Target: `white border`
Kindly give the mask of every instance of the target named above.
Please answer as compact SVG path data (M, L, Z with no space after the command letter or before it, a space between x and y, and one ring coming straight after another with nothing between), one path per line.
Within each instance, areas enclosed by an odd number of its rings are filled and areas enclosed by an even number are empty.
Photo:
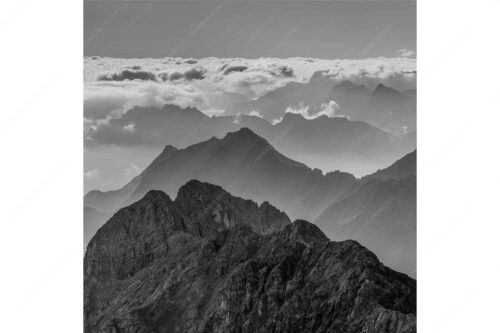
M2 269L0 285L0 330L4 332L78 332L83 330L82 271L83 244L82 237L82 56L82 1L31 1L2 1L0 7L1 105L0 140L2 147L1 174L4 180L0 191L2 204L0 254ZM499 283L500 264L498 246L500 236L498 210L500 185L498 180L500 141L498 66L498 17L500 3L496 1L423 1L418 4L418 122L418 331L423 332L480 332L495 331L500 290Z
M1 73L0 77L1 111L0 131L1 153L0 173L4 181L0 189L2 213L1 220L0 262L2 267L0 277L0 332L83 332L83 220L82 216L83 174L82 105L83 83L83 5L82 1L0 1Z

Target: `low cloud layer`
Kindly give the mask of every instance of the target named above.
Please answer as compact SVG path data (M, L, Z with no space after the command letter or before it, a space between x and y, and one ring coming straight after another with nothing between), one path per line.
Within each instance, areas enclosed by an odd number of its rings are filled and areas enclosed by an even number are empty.
M212 58L196 59L169 58L151 59L125 59L90 57L85 58L84 71L85 88L84 105L85 128L89 129L119 117L135 106L150 106L161 107L165 104L173 104L182 107L195 107L209 115L222 114L226 108L232 104L252 100L291 82L307 83L311 80L326 80L336 82L349 80L356 84L373 88L380 83L400 91L415 89L416 83L416 61L407 57L411 51L402 49L397 51L403 58L375 58L355 60L327 60L307 58L292 58L284 59L270 58L248 59L235 58L229 59ZM307 117L316 117L320 115L337 116L338 107L333 100L311 116L306 110ZM122 130L132 134L135 128L130 123ZM300 108L292 108L288 112L299 112Z

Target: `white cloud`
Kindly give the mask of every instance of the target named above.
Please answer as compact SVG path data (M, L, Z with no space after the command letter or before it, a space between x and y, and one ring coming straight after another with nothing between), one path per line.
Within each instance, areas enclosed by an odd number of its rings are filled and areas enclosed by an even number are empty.
M414 56L416 53L414 51L404 48L400 49L399 49L396 51L399 56L407 58Z
M321 116L326 116L331 118L336 117L346 117L346 116L338 114L340 108L338 104L333 100L331 100L327 103L321 103L320 110L311 114L309 106L305 106L302 104L296 107L292 106L288 106L285 112L286 113L298 114L302 115L305 119L313 119L317 118ZM276 122L277 123L281 121L281 119Z
M281 118L274 119L272 122L272 125L275 125L279 123L283 120L283 116L279 117Z
M134 133L135 131L135 124L136 123L132 122L131 123L123 127L123 130L127 132Z
M184 108L190 106L202 109L206 108L206 100L203 92L190 85L176 85L169 83L126 81L116 82L108 81L90 83L85 86L84 101L84 114L87 121L96 121L100 120L106 122L111 118L118 118L128 110L136 106L150 106L161 107L167 104L174 104Z
M150 106L161 107L165 104L174 104L182 107L193 106L208 114L216 114L232 103L254 99L259 96L283 86L292 81L307 82L314 75L314 79L335 81L350 80L357 84L362 84L373 87L380 83L402 90L415 89L416 83L416 60L412 58L379 58L331 60L307 58L289 58L285 59L271 58L246 59L238 58L211 58L195 59L169 58L146 59L93 58L87 57L84 61L84 87L85 91L84 104L85 118L94 122L98 120L106 122L111 118L116 118L134 106ZM402 49L397 52L408 56L410 50Z
M89 179L92 178L96 178L100 176L101 175L100 171L96 169L92 169L84 173L84 177Z
M249 116L253 116L261 118L263 118L262 114L259 112L255 110L253 110L248 113Z
M320 111L313 116L318 117L324 115L328 117L346 117L346 116L338 114L338 112L340 108L338 104L333 100L331 100L327 103L322 103L320 107Z
M309 119L310 119L309 112L309 106L305 106L302 104L297 105L299 106L288 106L286 110L285 109L285 113L298 114L302 115L304 118Z
M233 118L235 119L231 122L234 124L239 124L241 120L241 114L239 113Z

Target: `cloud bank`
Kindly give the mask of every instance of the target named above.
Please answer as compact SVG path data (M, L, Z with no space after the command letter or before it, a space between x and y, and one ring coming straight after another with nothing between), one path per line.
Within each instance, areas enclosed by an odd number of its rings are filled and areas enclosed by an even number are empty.
M335 82L349 80L356 84L373 88L380 83L400 91L414 89L416 85L416 60L405 57L412 51L404 49L398 51L402 58L374 58L354 60L330 60L307 58L265 58L253 59L231 58L226 59L218 58L189 59L175 58L145 59L128 59L88 57L84 61L84 106L85 128L91 128L107 122L111 119L118 118L135 106L150 106L161 107L165 104L173 104L182 107L195 107L209 115L220 115L231 104L255 99L291 82L305 83L314 80L327 80ZM308 117L315 117L320 115L337 116L338 106L332 101L312 116L305 110ZM296 108L290 107L288 112L304 112L300 107ZM131 125L123 130L133 133L134 127Z

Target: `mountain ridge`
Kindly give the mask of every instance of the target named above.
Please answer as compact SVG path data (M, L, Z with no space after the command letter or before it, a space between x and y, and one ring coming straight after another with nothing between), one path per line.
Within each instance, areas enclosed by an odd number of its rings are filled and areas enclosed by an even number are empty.
M210 212L206 215L205 204L195 201L198 192L206 192L206 199L220 204L219 186L194 181L184 185L187 196L181 195L177 204L161 191L151 191L138 201L122 209L103 226L89 244L84 261L84 323L86 332L116 331L133 332L200 332L231 331L238 327L244 332L321 332L340 331L350 333L362 331L396 333L416 333L416 281L383 265L375 255L355 241L331 242L314 224L299 220L280 225L280 229L266 235L256 233L248 223L225 224Z
M402 261L398 258L408 257L414 251L415 245L413 241L415 232L411 227L416 223L416 211L414 198L400 195L414 192L415 182L396 181L391 179L380 179L365 185L372 178L376 178L382 172L388 173L406 160L405 165L410 164L409 170L416 170L410 166L416 160L411 158L416 151L400 159L389 166L366 178L357 179L352 175L340 172L330 172L323 174L321 170L312 169L303 164L291 160L274 150L268 142L248 129L244 129L237 132L228 134L222 139L216 138L182 149L167 148L138 176L130 183L119 190L108 193L118 197L106 198L104 193L97 198L85 198L86 206L97 201L101 206L95 208L104 212L112 212L118 208L132 203L142 197L151 189L163 190L173 197L181 186L191 179L197 179L216 184L240 197L246 197L258 202L266 201L284 211L293 219L304 219L314 221L333 239L337 240L354 238L373 249L388 265L409 274L414 271L415 259ZM410 240L398 248L394 255L387 251L388 246L382 236L392 237L397 244L400 238L391 228L401 225L401 238ZM378 225L379 232L360 234L356 232L357 228L372 228L371 224ZM396 186L402 190L395 192L383 190L388 187ZM408 214L402 215L399 205L409 208ZM376 212L384 212L373 216L386 216L386 220L369 217ZM347 219L353 222L349 228L340 226ZM102 205L109 202L120 204L103 209ZM370 199L376 192L381 190L378 201Z
M104 124L87 132L85 143L91 148L95 145L106 145L111 144L123 147L163 147L167 144L182 148L207 140L213 137L222 138L228 133L246 127L273 144L277 150L297 161L326 171L341 170L348 170L358 176L368 174L382 167L415 148L415 140L404 135L398 136L385 132L367 123L339 117L323 117L314 119L306 119L300 114L284 113L282 121L273 125L266 120L254 115L217 116L209 117L196 108L183 109L177 106L165 104L161 109L136 107L126 112L121 118L111 119L108 124ZM133 131L124 130L133 126Z
M348 173L336 172L323 173L317 169L312 169L302 163L294 161L283 155L273 148L268 141L260 137L248 129L243 129L236 132L227 134L223 139L213 138L207 141L182 149L169 149L158 155L144 171L121 189L108 193L116 198L103 199L101 194L98 199L92 197L93 193L85 197L86 205L92 206L94 202L110 202L110 209L99 209L105 212L116 210L120 205L130 203L143 195L150 189L161 189L173 196L178 188L186 181L193 178L211 182L227 188L239 196L249 197L260 202L269 201L281 209L292 208L290 214L299 214L302 207L300 196L297 192L293 198L288 192L286 196L280 189L286 190L293 188L297 191L307 188L314 192L317 186L325 194L330 193L332 199L341 194L342 191L356 183L356 178ZM335 185L341 186L338 190L331 188Z

